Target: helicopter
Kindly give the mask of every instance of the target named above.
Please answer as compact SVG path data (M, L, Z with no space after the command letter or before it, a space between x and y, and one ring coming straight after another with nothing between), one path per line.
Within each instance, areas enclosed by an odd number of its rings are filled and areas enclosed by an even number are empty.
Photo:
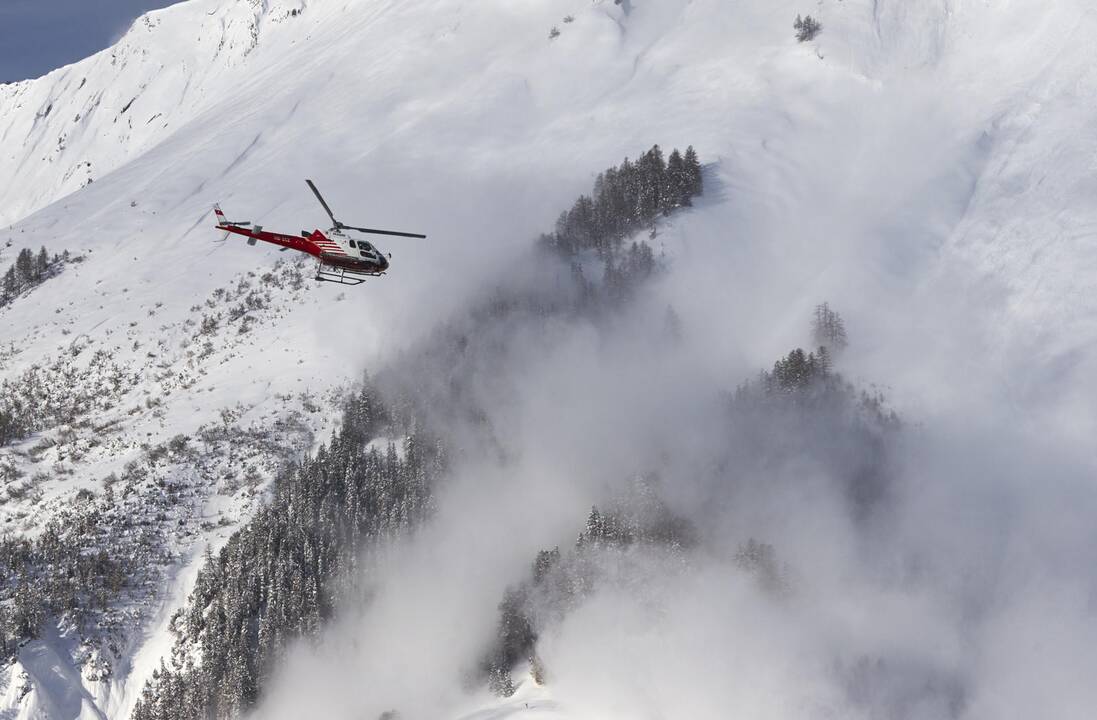
M213 205L218 229L225 232L224 238L233 233L247 237L249 246L261 241L280 246L281 250L296 250L316 257L318 261L316 280L348 285L358 285L365 281L366 277L380 277L389 268L389 257L365 239L347 233L349 232L425 239L426 235L405 232L349 226L337 220L316 186L309 178L305 180L334 224L325 233L318 229L311 232L303 229L298 236L265 231L261 225L254 225L249 221L229 221L218 204Z

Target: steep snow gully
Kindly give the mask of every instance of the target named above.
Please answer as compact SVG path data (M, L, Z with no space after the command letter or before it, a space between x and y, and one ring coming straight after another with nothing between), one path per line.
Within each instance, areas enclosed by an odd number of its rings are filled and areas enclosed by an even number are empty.
M543 688L529 679L508 699L450 692L449 664L406 656L378 625L397 611L385 603L358 627L405 665L407 706L429 717L715 717L719 714L822 717L842 704L819 659L848 632L888 662L858 669L863 717L1081 717L1097 698L1082 679L1097 668L1091 558L1097 344L1097 45L1097 14L1087 2L1020 0L552 0L192 0L142 16L114 47L35 80L0 87L0 271L26 249L71 256L61 273L0 308L0 379L15 386L30 380L86 399L70 416L0 450L0 522L11 537L35 538L76 503L121 489L116 512L148 521L110 545L147 551L148 582L110 611L98 641L55 622L0 672L0 717L19 719L125 718L172 640L167 620L188 594L204 549L216 548L258 508L277 469L326 437L336 420L319 408L369 371L388 365L495 281L593 180L593 173L653 145L699 148L705 165L707 195L660 227L653 243L670 268L652 287L651 306L671 306L692 334L687 359L639 368L736 384L804 342L805 317L824 298L841 310L855 344L841 370L856 382L885 384L890 401L917 430L910 448L919 481L904 490L893 545L923 551L870 561L855 556L838 515L777 509L777 500L744 499L742 527L773 541L827 599L793 639L773 614L722 581L708 560L674 577L697 598L666 597L668 625L661 634L621 588L582 608L543 649L558 677ZM463 501L489 503L475 518L514 515L492 539L505 570L483 572L483 591L468 591L469 578L440 571L456 611L480 606L467 631L485 629L509 571L566 534L595 498L592 487L551 476L527 446L521 489L532 497L442 496L442 527ZM324 226L326 219L302 181L313 177L348 223L421 229L431 240L385 243L394 258L389 276L354 289L312 283L309 265L214 233L211 205L290 233ZM595 388L575 420L634 429L642 420L598 407L621 400ZM385 575L414 612L433 612L417 571ZM554 435L576 459L628 456L629 442L589 448L590 437ZM577 332L556 360L597 366L605 347ZM952 706L925 704L907 679L965 690ZM744 655L708 653L702 627L676 621L691 614L719 626L712 635ZM534 391L518 405L517 424L535 425L547 400ZM798 44L791 25L800 13L822 21L819 37ZM568 399L567 385L531 358L529 376ZM439 635L407 647L472 646L436 622ZM323 666L310 655L283 684L293 689ZM379 658L355 655L348 667L390 678ZM332 717L355 705L335 692L315 706ZM739 615L735 623L703 602L723 592ZM398 557L430 565L428 548L411 547ZM181 438L208 438L210 454L200 458ZM661 650L700 662L644 662ZM940 557L964 554L976 580ZM439 528L428 539L480 542ZM907 593L921 572L941 580ZM580 641L604 633L597 652Z

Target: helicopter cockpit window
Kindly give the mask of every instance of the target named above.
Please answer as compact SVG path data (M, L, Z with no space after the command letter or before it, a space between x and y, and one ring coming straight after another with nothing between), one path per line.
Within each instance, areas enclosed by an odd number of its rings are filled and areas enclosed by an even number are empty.
M368 242L359 241L359 248L364 252L369 252L373 249Z

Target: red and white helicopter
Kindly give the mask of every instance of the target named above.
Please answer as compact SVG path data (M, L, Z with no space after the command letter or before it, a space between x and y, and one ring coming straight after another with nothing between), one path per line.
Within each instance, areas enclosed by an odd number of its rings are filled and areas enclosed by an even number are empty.
M283 251L290 248L319 258L316 279L348 285L356 285L364 282L366 276L376 277L384 274L389 266L389 261L382 252L365 239L349 235L344 231L353 231L357 233L417 238L426 238L420 234L349 226L337 220L312 181L305 180L333 222L333 226L325 233L318 229L312 232L302 231L299 236L264 231L261 225L254 225L249 221L228 221L218 204L213 207L218 222L217 229L225 231L225 239L230 232L247 237L249 246L261 241L280 246Z

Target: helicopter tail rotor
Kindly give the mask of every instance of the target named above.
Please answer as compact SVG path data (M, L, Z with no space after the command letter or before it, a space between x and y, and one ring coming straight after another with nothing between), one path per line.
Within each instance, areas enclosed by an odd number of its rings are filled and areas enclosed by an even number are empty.
M231 221L227 220L225 215L219 205L220 204L214 204L214 211L219 227L230 226L246 226L251 225L251 221Z

